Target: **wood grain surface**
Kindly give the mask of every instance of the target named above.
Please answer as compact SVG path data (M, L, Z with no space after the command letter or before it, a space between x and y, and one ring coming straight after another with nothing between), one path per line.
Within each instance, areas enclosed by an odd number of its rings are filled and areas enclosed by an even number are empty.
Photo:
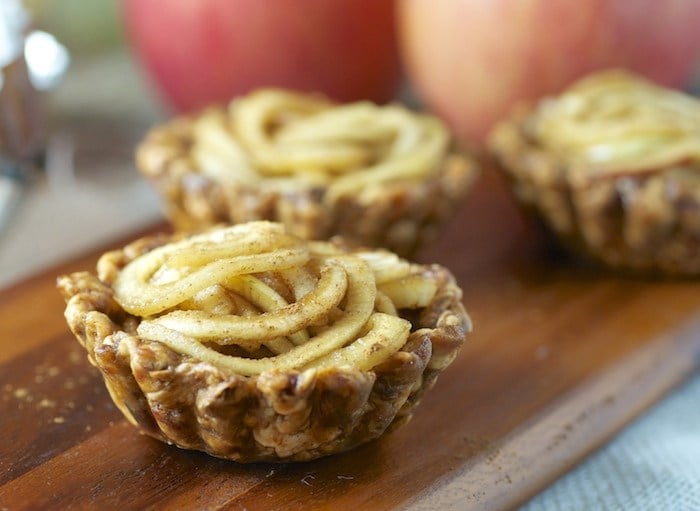
M0 509L248 509L476 509L493 510L513 508L544 488L685 378L700 365L700 287L696 281L665 281L616 276L579 265L553 250L516 208L498 178L486 175L435 244L418 255L421 262L440 262L451 269L464 289L464 302L475 323L474 335L421 403L411 422L391 434L351 452L308 463L240 465L162 444L136 432L113 406L99 376L69 332L62 316L64 305L55 288L55 277L60 273L94 268L97 252L47 271L0 293Z

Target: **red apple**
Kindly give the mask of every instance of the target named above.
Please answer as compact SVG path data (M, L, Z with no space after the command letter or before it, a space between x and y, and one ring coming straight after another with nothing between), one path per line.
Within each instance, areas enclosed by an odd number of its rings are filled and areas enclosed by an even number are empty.
M400 82L400 69L395 35L394 0L122 0L123 16L134 49L170 104L180 110L194 110L213 102L223 102L258 87L277 86L306 91L319 91L341 101L366 99L382 103L392 98Z
M576 79L592 71L610 67L623 67L645 75L664 85L678 86L688 82L700 55L700 0L584 0L568 1L536 0L443 0L429 3L423 0L402 0L398 5L398 27L400 47L408 75L422 99L449 123L464 142L479 145L495 122L504 116L518 101L535 99L545 94L557 92Z

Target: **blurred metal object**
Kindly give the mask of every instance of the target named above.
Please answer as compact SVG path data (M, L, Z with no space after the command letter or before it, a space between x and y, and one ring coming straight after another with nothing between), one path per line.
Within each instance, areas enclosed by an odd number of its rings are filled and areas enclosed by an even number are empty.
M29 25L28 15L18 0L1 0L0 5L0 153L5 159L13 160L23 168L25 161L30 161L34 154L38 150L43 134L43 124L36 91L31 83L24 54L25 33Z
M19 203L24 192L26 179L22 170L10 161L0 157L0 233L2 232L12 216L12 214Z
M23 52L23 39L22 35L29 23L29 18L21 3L17 0L4 0L0 5L0 68L8 64L17 58Z
M30 30L30 19L20 0L0 0L0 228L5 225L20 197L22 188L31 174L41 166L46 138L46 121L40 91L47 90L56 85L67 68L69 60L68 52L51 35L44 32Z
M40 30L34 30L27 35L24 47L24 54L29 73L29 77L35 89L42 91L48 90L57 85L67 69L70 59L67 49L57 41L53 35Z

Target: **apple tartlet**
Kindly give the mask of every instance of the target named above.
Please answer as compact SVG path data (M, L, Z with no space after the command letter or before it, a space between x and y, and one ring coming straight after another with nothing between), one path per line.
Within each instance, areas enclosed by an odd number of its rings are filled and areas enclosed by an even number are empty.
M616 269L653 274L700 275L700 102L687 94L658 86L642 78L623 71L606 71L584 78L557 97L544 99L535 105L521 108L509 119L498 125L490 135L489 148L498 166L510 177L516 197L533 209L564 244L588 258Z
M426 390L453 360L472 326L462 304L462 293L449 271L441 266L410 263L383 249L349 249L339 242L308 241L287 233L281 223L259 221L195 233L144 237L120 249L101 256L96 273L80 272L58 278L58 287L67 304L65 314L68 325L102 375L110 395L125 417L147 434L168 443L236 461L304 461L340 452L374 439L407 420Z
M198 231L219 223L234 224L258 220L282 222L290 233L307 239L320 240L341 234L346 242L358 246L381 246L406 257L435 237L441 225L448 219L478 173L475 161L462 152L453 150L451 136L443 123L434 117L416 113L397 105L379 106L366 102L339 104L320 96L275 89L262 89L234 100L226 107L213 107L194 115L178 117L152 129L138 147L136 154L137 166L159 194L165 214L177 231Z

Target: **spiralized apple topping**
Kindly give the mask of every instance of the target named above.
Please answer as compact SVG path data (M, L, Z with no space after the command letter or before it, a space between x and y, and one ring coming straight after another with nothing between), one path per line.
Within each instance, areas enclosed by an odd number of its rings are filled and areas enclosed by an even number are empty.
M227 112L212 109L194 120L192 157L201 172L219 182L257 185L262 179L269 186L285 191L321 186L326 190L325 200L331 203L369 186L398 181L420 181L438 172L449 142L449 133L444 124L434 117L418 114L396 105L380 107L366 101L340 105L318 96L276 89L263 89L233 101Z
M427 273L387 251L364 251L347 253L331 243L305 241L286 234L281 224L269 222L252 222L199 234L158 247L135 258L120 271L112 285L115 299L125 311L142 319L137 329L138 335L145 339L161 342L177 352L239 374L252 376L271 369L303 369L345 365L368 371L405 345L411 328L410 322L398 316L399 309L426 307L437 293L437 284ZM233 355L225 349L234 345L240 353Z
M682 92L658 86L640 77L621 71L609 71L593 75L578 82L558 97L542 101L528 127L539 141L573 163L586 163L589 171L605 173L644 172L679 163L700 162L700 101Z

